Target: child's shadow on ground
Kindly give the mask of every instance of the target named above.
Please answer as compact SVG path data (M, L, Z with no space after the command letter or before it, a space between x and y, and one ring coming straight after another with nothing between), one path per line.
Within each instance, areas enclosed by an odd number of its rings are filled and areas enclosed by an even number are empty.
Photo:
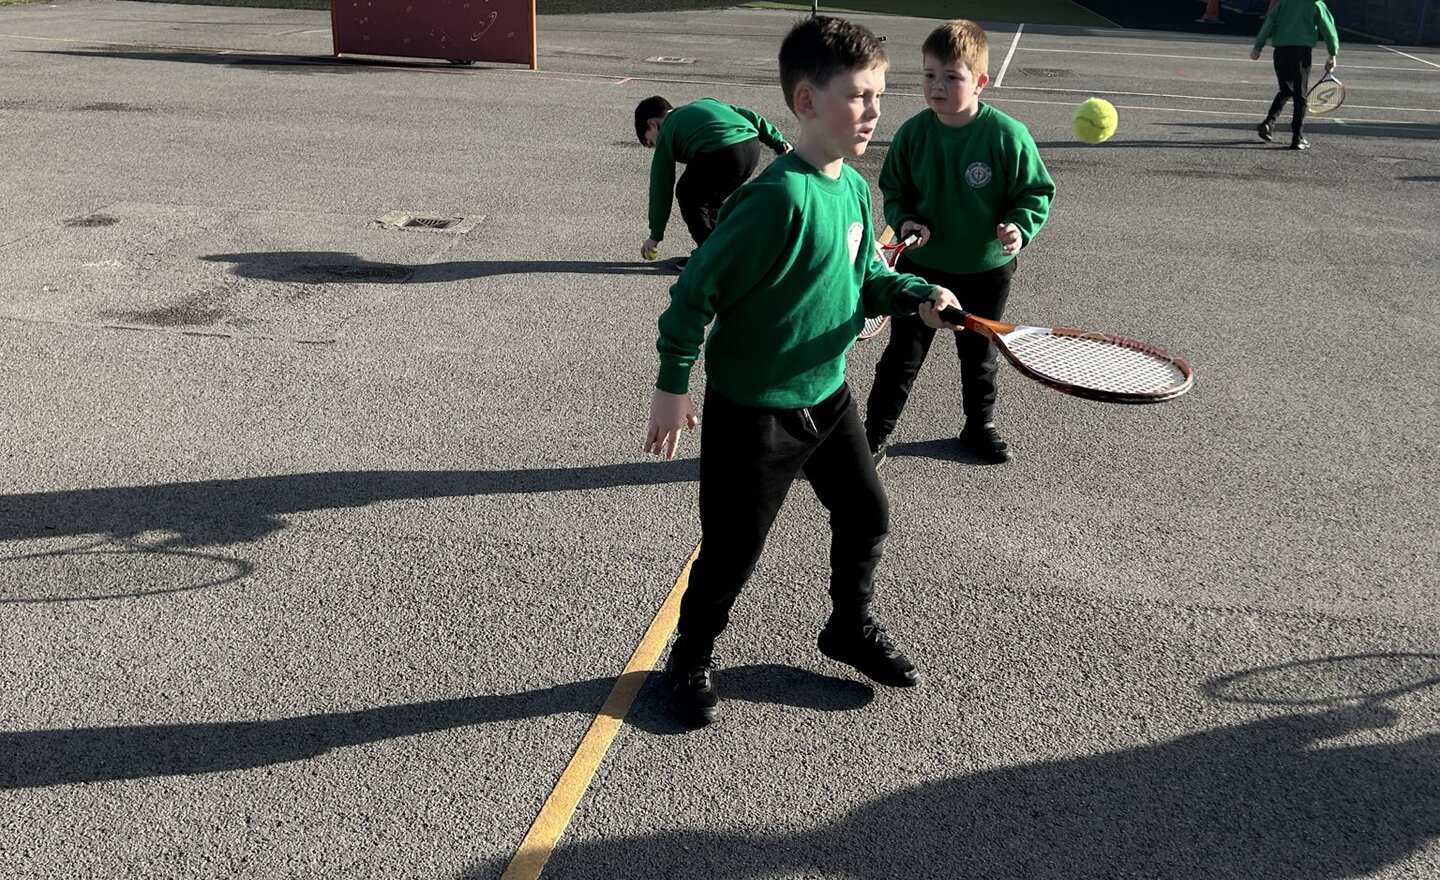
M601 713L610 691L621 679L648 678L624 721L652 734L669 735L687 732L668 716L663 673L631 672L619 678L604 677L524 691L259 720L126 725L0 732L0 754L7 757L0 769L0 790L235 771L311 759L332 750L465 727L566 714L592 716ZM715 683L727 701L773 703L819 713L861 709L874 698L870 685L784 665L760 664L718 670Z
M979 467L992 467L992 464L965 450L954 436L930 440L891 444L887 448L887 459L901 459L909 457L923 458Z

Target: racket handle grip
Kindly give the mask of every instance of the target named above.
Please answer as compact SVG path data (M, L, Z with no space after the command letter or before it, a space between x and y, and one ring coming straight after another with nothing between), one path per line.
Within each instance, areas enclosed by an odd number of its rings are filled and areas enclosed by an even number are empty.
M954 324L963 326L967 313L961 309L953 307L947 307L939 312L939 315L942 319Z

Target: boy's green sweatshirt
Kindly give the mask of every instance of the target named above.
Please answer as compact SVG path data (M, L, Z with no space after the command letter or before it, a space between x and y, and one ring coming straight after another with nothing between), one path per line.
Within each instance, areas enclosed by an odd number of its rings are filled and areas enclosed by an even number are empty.
M1282 0L1266 17L1252 48L1258 51L1271 39L1276 47L1287 46L1313 47L1322 35L1330 57L1337 56L1339 47L1337 30L1332 16L1323 0Z
M678 394L688 392L691 371L704 344L707 380L717 391L742 404L762 408L797 409L816 405L844 383L845 356L869 315L914 313L918 299L928 298L934 286L917 276L893 273L875 250L869 185L849 166L834 180L792 153L779 158L726 201L713 234L693 255L671 291L671 303L659 319L657 389Z
M974 273L999 267L1014 258L1005 254L996 234L997 224L1012 223L1018 227L1027 246L1045 223L1056 188L1025 125L987 104L981 103L977 117L962 127L945 126L929 108L909 119L897 129L877 183L884 198L884 217L897 234L906 219L929 226L931 237L925 247L906 250L906 256L918 265L953 273Z
M657 136L651 169L649 207L650 238L661 242L670 215L675 179L675 162L688 163L695 155L733 145L756 137L773 150L779 151L786 142L782 133L757 113L742 107L733 106L712 98L705 98L675 108L664 117Z

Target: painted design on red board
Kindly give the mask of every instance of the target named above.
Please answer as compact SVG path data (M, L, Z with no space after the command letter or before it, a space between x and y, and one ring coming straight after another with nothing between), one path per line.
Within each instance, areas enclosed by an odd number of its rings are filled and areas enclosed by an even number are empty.
M348 53L460 60L534 64L534 0L415 0L331 0L336 54Z

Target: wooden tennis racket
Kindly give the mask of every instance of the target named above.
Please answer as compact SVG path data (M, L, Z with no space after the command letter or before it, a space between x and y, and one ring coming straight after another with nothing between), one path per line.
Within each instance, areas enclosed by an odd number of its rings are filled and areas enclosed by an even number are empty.
M1030 326L981 318L952 307L939 312L943 319L989 337L1008 361L1026 377L1073 396L1110 403L1141 404L1168 401L1188 392L1194 383L1193 371L1186 362L1154 346L1123 337L1067 328Z
M1334 76L1333 72L1328 72L1311 87L1307 94L1308 111L1313 114L1322 115L1330 113L1336 110L1344 103L1346 96L1346 89L1342 82Z
M887 226L887 232L876 245L881 257L890 268L894 268L901 254L918 240L918 236L912 233L900 241L892 243L887 242L890 232ZM882 315L866 319L864 326L857 337L857 341L864 341L878 335L888 324L890 316Z

